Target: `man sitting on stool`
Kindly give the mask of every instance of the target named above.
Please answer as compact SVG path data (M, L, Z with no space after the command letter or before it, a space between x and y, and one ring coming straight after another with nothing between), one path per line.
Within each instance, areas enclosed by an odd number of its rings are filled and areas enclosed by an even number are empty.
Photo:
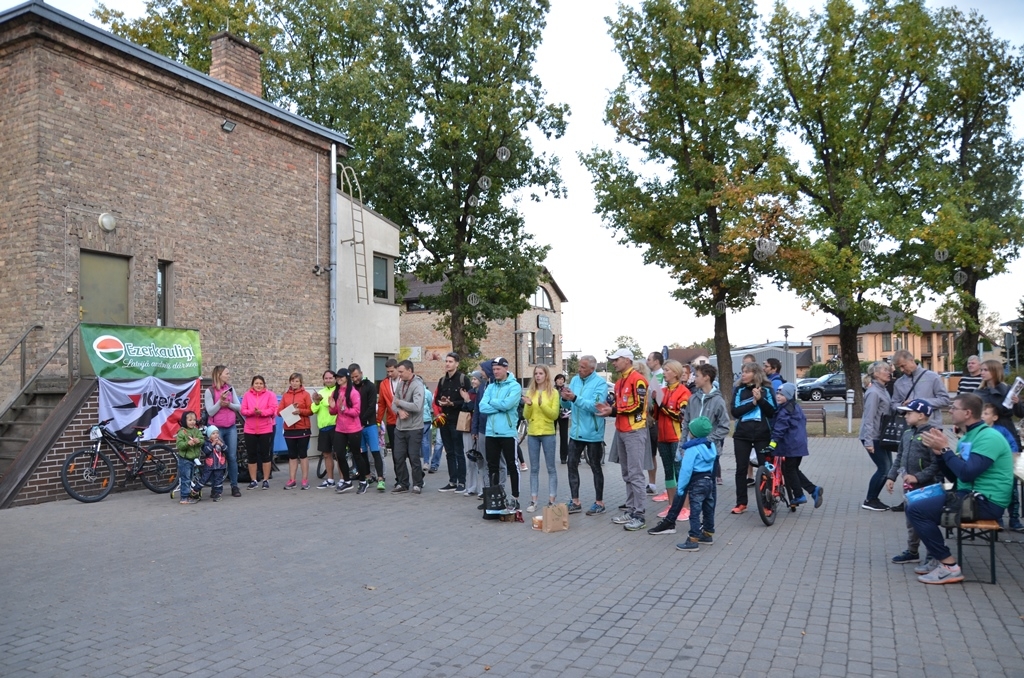
M978 520L999 520L1009 502L1013 475L1013 465L1010 448L1003 436L981 421L982 399L970 393L956 396L950 409L953 422L965 435L960 439L955 453L948 446L946 436L940 429L931 429L921 435L922 442L941 458L945 465L957 478L956 491L961 498L972 490L978 493ZM925 545L932 559L915 570L919 575L919 581L928 584L946 584L959 582L964 579L962 572L945 543L939 524L945 501L944 494L931 498L923 499L907 505L907 517Z

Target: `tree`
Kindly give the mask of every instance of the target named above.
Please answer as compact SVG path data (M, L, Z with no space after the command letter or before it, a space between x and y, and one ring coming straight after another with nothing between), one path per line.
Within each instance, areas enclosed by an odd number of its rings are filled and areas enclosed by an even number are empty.
M563 196L557 158L535 153L527 134L535 129L549 138L564 135L567 106L546 103L543 88L533 69L549 4L547 0L446 0L432 4L411 0L297 0L231 4L223 0L150 0L145 17L131 22L101 6L97 16L119 34L198 68L205 64L195 56L208 47L209 33L224 27L216 18L229 11L241 14L254 26L238 21L237 32L264 49L265 91L271 99L317 122L347 132L355 145L347 161L360 177L365 203L401 226L403 255L397 269L412 272L424 282L442 282L439 293L419 300L440 316L439 325L460 355L472 356L487 331L486 321L513 317L525 310L542 277L541 263L546 253L525 230L516 202L520 197Z
M566 374L568 380L577 373L579 369L580 357L575 353L571 353L566 362Z
M715 337L710 337L700 342L695 342L686 348L695 349L703 349L707 351L709 355L714 355L716 347L715 341ZM734 346L729 345L730 351Z
M609 21L610 33L627 72L607 105L605 118L619 138L639 149L652 174L643 176L623 154L599 149L580 157L591 173L598 204L596 210L610 228L622 235L622 241L643 248L645 261L667 269L679 285L673 294L701 315L715 315L715 346L722 374L732 374L726 312L753 304L756 276L768 268L755 253L759 237L771 244L785 238L786 219L773 178L781 160L774 127L760 112L765 104L756 54L757 20L755 0L682 0L645 0L638 10L620 4L618 18ZM723 394L729 399L732 384L722 382Z
M610 355L619 349L624 348L628 349L633 353L634 360L645 357L638 341L632 337L627 335L620 335L615 340L615 347L607 351L606 350L606 355Z
M938 137L933 162L938 166L935 217L913 225L902 237L901 260L918 259L928 288L944 299L944 316L951 325L965 329L959 336L956 354L965 357L975 353L983 327L982 305L976 295L978 282L1003 272L1007 264L1017 258L1024 243L1024 204L1021 199L1021 173L1024 168L1024 142L1013 138L1009 107L1024 90L1024 60L1008 42L996 39L984 18L974 11L967 15L954 8L943 9L936 14L939 39L934 49L942 55L940 72L929 87L929 114L936 122Z
M885 309L879 298L891 297L895 304L906 298L907 283L896 284L903 262L890 254L895 236L920 221L928 206L921 189L932 177L931 151L934 145L934 125L926 116L927 85L933 80L937 58L934 52L935 29L922 0L870 0L859 13L848 0L828 0L824 12L802 17L791 12L778 1L767 31L768 55L774 70L774 85L781 92L784 105L777 113L782 124L799 138L811 160L787 168L786 179L800 195L806 234L799 246L780 251L780 277L802 298L839 319L840 353L848 383L859 383L857 336L860 327L881 317ZM860 416L864 394L855 388L854 416Z

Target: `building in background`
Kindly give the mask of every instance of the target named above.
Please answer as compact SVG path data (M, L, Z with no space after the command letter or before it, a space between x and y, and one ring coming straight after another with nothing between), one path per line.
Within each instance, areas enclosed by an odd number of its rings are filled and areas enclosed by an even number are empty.
M913 315L912 322L919 330L921 334L915 334L910 322L899 312L889 309L885 319L863 326L858 330L857 349L859 361L872 362L889 358L897 351L903 349L910 351L925 369L941 372L953 370L954 340L959 330ZM839 354L839 325L811 334L811 363L822 363Z

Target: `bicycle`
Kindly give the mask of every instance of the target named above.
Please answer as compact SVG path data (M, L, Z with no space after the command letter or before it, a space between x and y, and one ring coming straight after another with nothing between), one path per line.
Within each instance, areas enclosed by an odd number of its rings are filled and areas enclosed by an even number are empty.
M767 526L772 526L776 519L778 504L783 503L794 513L797 508L790 503L786 493L782 465L783 458L769 455L758 469L755 475L755 498L759 515L763 523Z
M177 464L174 449L165 444L142 445L143 429L137 429L135 441L124 441L106 426L113 419L109 419L91 427L89 435L93 447L73 452L65 461L61 470L61 481L66 492L73 498L81 502L90 503L101 501L112 491L116 476L113 460L101 448L111 450L127 469L122 488L132 479L139 479L146 488L155 493L162 494L168 493L177 483ZM131 456L125 450L130 448L136 452Z
M843 368L843 364L840 356L837 354L831 357L825 364L828 371L833 374L840 372Z

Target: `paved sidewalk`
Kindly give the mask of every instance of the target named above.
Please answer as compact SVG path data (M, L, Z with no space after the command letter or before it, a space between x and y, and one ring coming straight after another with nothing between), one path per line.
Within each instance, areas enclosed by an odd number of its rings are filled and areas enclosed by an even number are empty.
M905 548L904 516L858 509L873 466L855 440L814 438L804 471L827 489L823 508L781 514L774 527L763 527L755 511L732 517L731 445L723 456L726 484L720 487L715 544L692 554L674 550L684 533L663 537L626 532L603 517L572 516L568 533L542 534L525 525L482 521L476 500L437 492L447 474L429 474L423 496L283 491L280 473L269 491L243 491L243 498L186 507L146 491L113 495L95 506L67 501L0 511L0 676L291 676L302 675L391 676L792 676L1024 676L1024 536L997 547L999 583L926 586L917 582L909 566L891 566L888 559ZM987 549L967 548L965 571L970 578L987 578ZM616 466L605 465L608 505L622 504L625 492ZM569 494L564 465L559 467L559 497ZM592 484L583 470L583 502L592 502ZM650 527L664 503L648 509Z

